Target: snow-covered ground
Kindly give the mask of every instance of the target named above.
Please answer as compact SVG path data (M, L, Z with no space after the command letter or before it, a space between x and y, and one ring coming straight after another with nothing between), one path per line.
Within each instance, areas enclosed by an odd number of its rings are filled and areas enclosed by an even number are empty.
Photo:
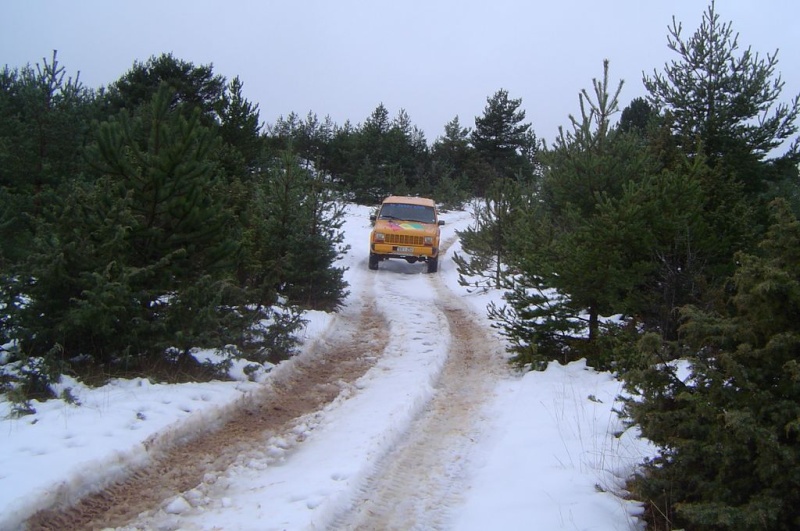
M436 298L424 264L402 264L401 273L384 261L378 273L367 269L367 238L370 228L368 207L349 206L345 232L351 249L343 261L351 291L346 306L356 309L377 286L391 286L405 295L392 300L390 294L377 304L393 327L414 330L414 349L390 343L373 367L331 404L298 423L293 439L273 438L265 442L263 452L236 462L221 476L207 479L202 487L179 494L125 529L202 530L325 529L342 525L341 514L350 510L385 457L399 444L437 392L436 384L447 358L450 341L434 315L421 314ZM470 446L453 448L462 467L458 495L448 498L447 520L436 524L414 523L412 529L502 530L559 529L627 530L642 528L636 517L642 506L624 499L624 483L638 462L654 451L650 445L625 428L614 412L622 386L612 375L588 369L583 361L564 366L553 363L545 372L511 373L497 379L472 428L476 434ZM118 478L148 460L149 449L173 437L182 437L214 425L231 406L247 398L272 377L268 374L259 382L214 382L202 384L157 385L141 379L112 382L101 388L89 389L74 381L63 381L76 402L57 400L34 404L36 414L11 419L9 402L0 401L0 530L18 529L21 522L35 511L59 501L70 500ZM439 282L474 313L474 326L488 326L485 308L490 301L501 302L501 293L470 294L460 286L452 255L461 249L453 231L467 227L471 220L466 212L446 212L442 238L454 242L440 262ZM306 346L321 340L339 325L338 316L312 312L304 333Z

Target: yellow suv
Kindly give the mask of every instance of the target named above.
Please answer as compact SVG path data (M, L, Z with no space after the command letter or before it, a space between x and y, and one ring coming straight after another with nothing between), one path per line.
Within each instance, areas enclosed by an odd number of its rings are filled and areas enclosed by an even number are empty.
M435 273L438 269L440 227L445 222L438 219L438 213L435 202L431 199L415 197L391 196L384 200L377 214L370 217L374 224L370 237L369 269L377 270L379 262L392 258L401 258L412 264L418 261L427 261L428 273Z

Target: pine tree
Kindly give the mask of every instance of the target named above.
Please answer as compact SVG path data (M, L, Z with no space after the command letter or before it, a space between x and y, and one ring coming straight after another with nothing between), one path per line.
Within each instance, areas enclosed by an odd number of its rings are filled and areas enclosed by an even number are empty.
M424 134L420 129L412 125L410 117L405 109L401 109L393 120L388 134L385 140L386 146L387 158L399 171L403 176L403 181L410 190L418 190L424 187L427 176L425 170L425 164L428 153L428 149Z
M553 241L553 227L537 193L529 193L522 196L514 217L509 225L505 236L508 244L508 273L504 278L504 305L491 304L488 309L490 318L495 321L493 325L506 337L510 345L509 350L513 355L512 362L535 369L544 369L549 361L554 359L566 362L572 357L570 351L573 338L579 335L582 328L579 318L580 310L570 304L570 299L546 284L541 252Z
M661 455L649 462L644 476L640 481L641 495L655 503L673 526L702 530L739 529L795 530L800 523L800 492L797 474L800 463L800 368L800 224L783 201L773 204L773 223L756 254L738 253L738 266L732 280L733 290L726 313L720 314L689 306L682 311L685 321L682 330L691 344L691 376L685 382L676 377L670 365L657 364L629 378L628 388L633 394L625 409L642 429L642 435L661 447Z
M95 95L80 82L79 76L70 77L54 51L51 60L43 59L41 64L12 70L7 66L0 70L0 213L0 262L16 263L25 257L33 240L34 221L42 214L44 206L55 200L61 185L79 177L86 167L79 153L89 133Z
M340 151L344 159L341 166L334 162L333 176L341 180L345 190L353 194L353 201L362 204L377 204L389 194L401 195L408 192L408 179L413 167L413 160L407 156L412 152L409 143L410 139L404 135L403 127L410 127L407 117L393 124L386 107L381 103L356 131L346 127L339 131L335 138L333 151Z
M295 113L290 113L286 119L279 119L271 129L274 140L274 151L278 153L284 151L292 151L302 160L307 167L314 163L320 170L329 166L333 150L330 145L336 128L329 116L321 121L316 114L309 112L306 116L305 120L301 120Z
M593 80L594 96L583 90L579 96L581 119L569 116L574 130L566 133L562 130L553 147L542 154L545 169L542 185L542 199L548 210L548 218L555 229L548 245L537 253L541 258L536 274L544 278L546 284L569 297L574 307L586 309L590 343L599 333L599 316L617 311L622 297L621 287L631 280L622 280L627 273L626 260L639 241L633 222L637 218L634 210L623 211L618 208L626 186L639 180L651 170L638 137L621 133L611 126L611 117L619 111L618 97L622 87L621 81L613 93L609 92L608 61L604 61L604 78Z
M608 62L604 63L604 79L594 81L594 96L581 92L581 119L572 118L573 132L562 133L552 149L543 154L545 169L540 195L516 216L508 237L511 290L506 294L507 307L493 309L493 315L526 361L598 354L609 345L597 343L602 334L617 335L617 329L601 327L600 315L624 314L634 323L676 339L678 306L700 300L708 275L706 267L728 249L726 239L730 229L715 226L707 203L714 181L701 156L679 171L658 171L639 132L626 132L610 126L610 118L618 109L617 102L621 84L613 94L608 87ZM588 329L588 344L581 338Z
M220 111L220 136L230 152L227 158L231 161L227 164L229 180L235 177L246 180L258 169L262 159L263 143L260 132L258 105L254 105L243 96L243 83L237 75L230 83L224 95Z
M176 279L186 278L190 283L196 274L228 268L232 262L234 249L231 241L226 237L227 213L220 210L213 192L215 170L211 160L219 141L212 131L200 124L200 112L196 108L188 119L171 110L172 90L163 84L150 106L142 107L132 120L122 113L117 121L102 124L98 132L98 148L94 157L99 171L122 181L133 196L131 208L138 222L129 237L132 250L132 265L157 263L169 257L170 266L165 272L165 280L174 276L176 268L185 268L186 275L178 274Z
M461 207L466 200L472 195L469 185L469 162L474 156L474 150L470 144L470 129L461 126L458 115L445 125L445 135L436 139L431 149L431 172L435 179L434 190L434 197L446 207Z
M520 109L522 99L510 99L507 91L501 88L491 97L487 99L487 105L482 116L475 118L475 128L471 134L471 142L477 154L493 170L494 176L478 174L473 176L475 192L480 196L486 192L492 180L504 178L514 179L521 176L528 178L533 172L533 155L535 156L537 141L530 128L531 124L522 122L525 118L525 111Z
M332 310L339 306L346 293L346 283L343 279L344 270L334 264L344 251L342 234L343 212L341 205L336 201L322 175L301 167L294 152L284 152L270 172L267 186L264 233L264 237L269 244L268 258L265 262L276 293L286 298L290 304L309 309L319 309Z
M702 23L691 37L684 39L681 24L673 20L667 46L680 57L666 65L663 73L654 72L653 77L645 77L644 82L652 103L657 109L670 111L673 131L685 153L703 152L713 166L722 165L726 172L733 173L745 186L745 192L754 197L765 190L765 180L776 178L775 170L762 162L770 153L797 132L796 120L800 111L800 100L797 96L788 104L778 102L785 83L775 73L778 52L763 58L749 48L739 54L738 34L734 34L731 23L722 22L713 0L703 15ZM797 138L780 158L789 158L795 165L800 158Z
M469 155L470 147L470 136L471 130L466 127L462 127L458 115L445 125L444 129L445 133L443 137L437 138L433 146L433 153L442 159L446 161L457 170L464 162Z
M84 353L102 362L109 361L111 351L116 350L122 357L130 344L123 339L119 344L115 341L128 333L122 327L137 320L136 309L130 305L131 295L130 278L138 273L125 268L126 245L125 236L133 223L128 211L127 196L116 194L112 183L101 179L95 186L77 182L63 189L69 193L51 203L37 222L37 235L30 254L9 279L7 290L11 336L21 343L21 351L31 356L43 356L48 366L58 362L48 358L49 353L59 352L71 357Z
M685 304L693 303L697 304L704 300L709 282L708 264L718 260L718 241L724 238L724 231L713 232L706 211L705 179L710 171L700 157L676 171L667 170L643 176L643 180L628 188L621 202L639 206L636 225L640 231L633 240L637 243L636 253L629 254L629 260L640 264L638 277L626 292L623 309L629 315L635 315L639 323L647 330L659 333L667 340L676 340L679 322L678 309Z
M136 61L131 69L119 79L110 85L104 95L104 99L109 115L125 110L132 110L151 101L155 94L161 90L162 85L166 85L172 89L172 100L169 105L171 109L181 108L187 115L199 109L202 124L208 127L217 122L225 90L225 78L214 73L211 65L196 66L190 62L178 59L171 53L166 53L159 56L153 56L145 62Z
M520 182L509 179L502 179L491 184L485 197L475 201L473 211L474 225L458 233L465 256L456 253L453 258L459 272L459 283L464 286L470 286L474 288L501 288L505 286L510 252L508 240L515 217L519 215L529 190Z
M650 127L655 126L654 121L657 120L657 111L644 98L638 97L633 99L629 105L622 111L618 126L619 130L623 132L635 132L643 136L647 134Z
M124 114L99 126L97 144L87 155L101 176L91 185L74 184L69 195L54 206L35 243L35 251L16 276L15 297L29 297L29 304L19 306L12 317L24 350L33 355L49 352L57 344L68 359L78 354L93 356L100 363L124 361L138 366L144 359L158 359L170 348L184 355L190 348L210 343L213 335L220 341L230 341L243 327L231 325L236 316L223 302L234 290L228 279L234 262L235 243L229 236L230 219L213 192L214 167L209 158L217 141L210 130L199 125L199 110L188 120L178 111L171 110L172 92L165 86L155 97L151 105L141 107L133 119Z

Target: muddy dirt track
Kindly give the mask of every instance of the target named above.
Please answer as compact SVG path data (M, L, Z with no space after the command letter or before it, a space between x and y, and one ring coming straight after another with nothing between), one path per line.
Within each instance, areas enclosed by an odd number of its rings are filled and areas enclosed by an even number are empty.
M270 385L233 409L224 423L216 430L183 443L178 441L164 449L151 451L152 463L136 472L126 480L112 485L101 492L88 496L72 508L56 508L36 514L28 521L28 529L46 531L94 530L125 525L139 514L158 506L164 501L199 484L206 474L221 472L233 463L237 456L251 448L261 446L273 435L290 431L297 419L321 408L339 395L343 383L350 383L362 376L374 363L375 358L363 354L382 347L374 344L364 349L364 338L381 338L377 331L386 325L371 304L351 319L344 318L342 327L349 332L333 344L326 344L324 352L315 352L283 373Z
M371 530L446 529L451 507L458 505L462 491L466 461L470 449L481 435L475 428L483 405L490 396L497 378L507 370L496 347L498 342L490 337L486 330L478 326L468 310L444 288L437 286L441 302L437 305L446 317L451 335L451 348L440 379L436 386L436 395L420 417L414 423L404 439L386 459L363 487L357 500L348 513L341 515L331 528L339 530Z

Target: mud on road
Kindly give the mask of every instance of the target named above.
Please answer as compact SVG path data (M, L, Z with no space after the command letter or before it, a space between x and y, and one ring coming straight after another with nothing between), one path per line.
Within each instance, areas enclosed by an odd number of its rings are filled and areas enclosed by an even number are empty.
M226 413L224 423L188 441L175 434L168 434L152 442L148 449L150 463L122 481L108 486L103 490L87 496L72 506L65 504L36 514L27 521L27 529L39 531L66 531L111 528L125 525L142 513L157 508L167 500L200 484L208 474L219 475L245 453L262 448L271 437L278 436L291 440L293 427L298 419L322 408L338 396L344 386L360 378L376 362L376 357L384 348L379 330L387 328L383 318L376 310L373 301L354 314L337 315L336 328L340 332L317 343L293 362L288 370L278 371L264 389L241 400Z

